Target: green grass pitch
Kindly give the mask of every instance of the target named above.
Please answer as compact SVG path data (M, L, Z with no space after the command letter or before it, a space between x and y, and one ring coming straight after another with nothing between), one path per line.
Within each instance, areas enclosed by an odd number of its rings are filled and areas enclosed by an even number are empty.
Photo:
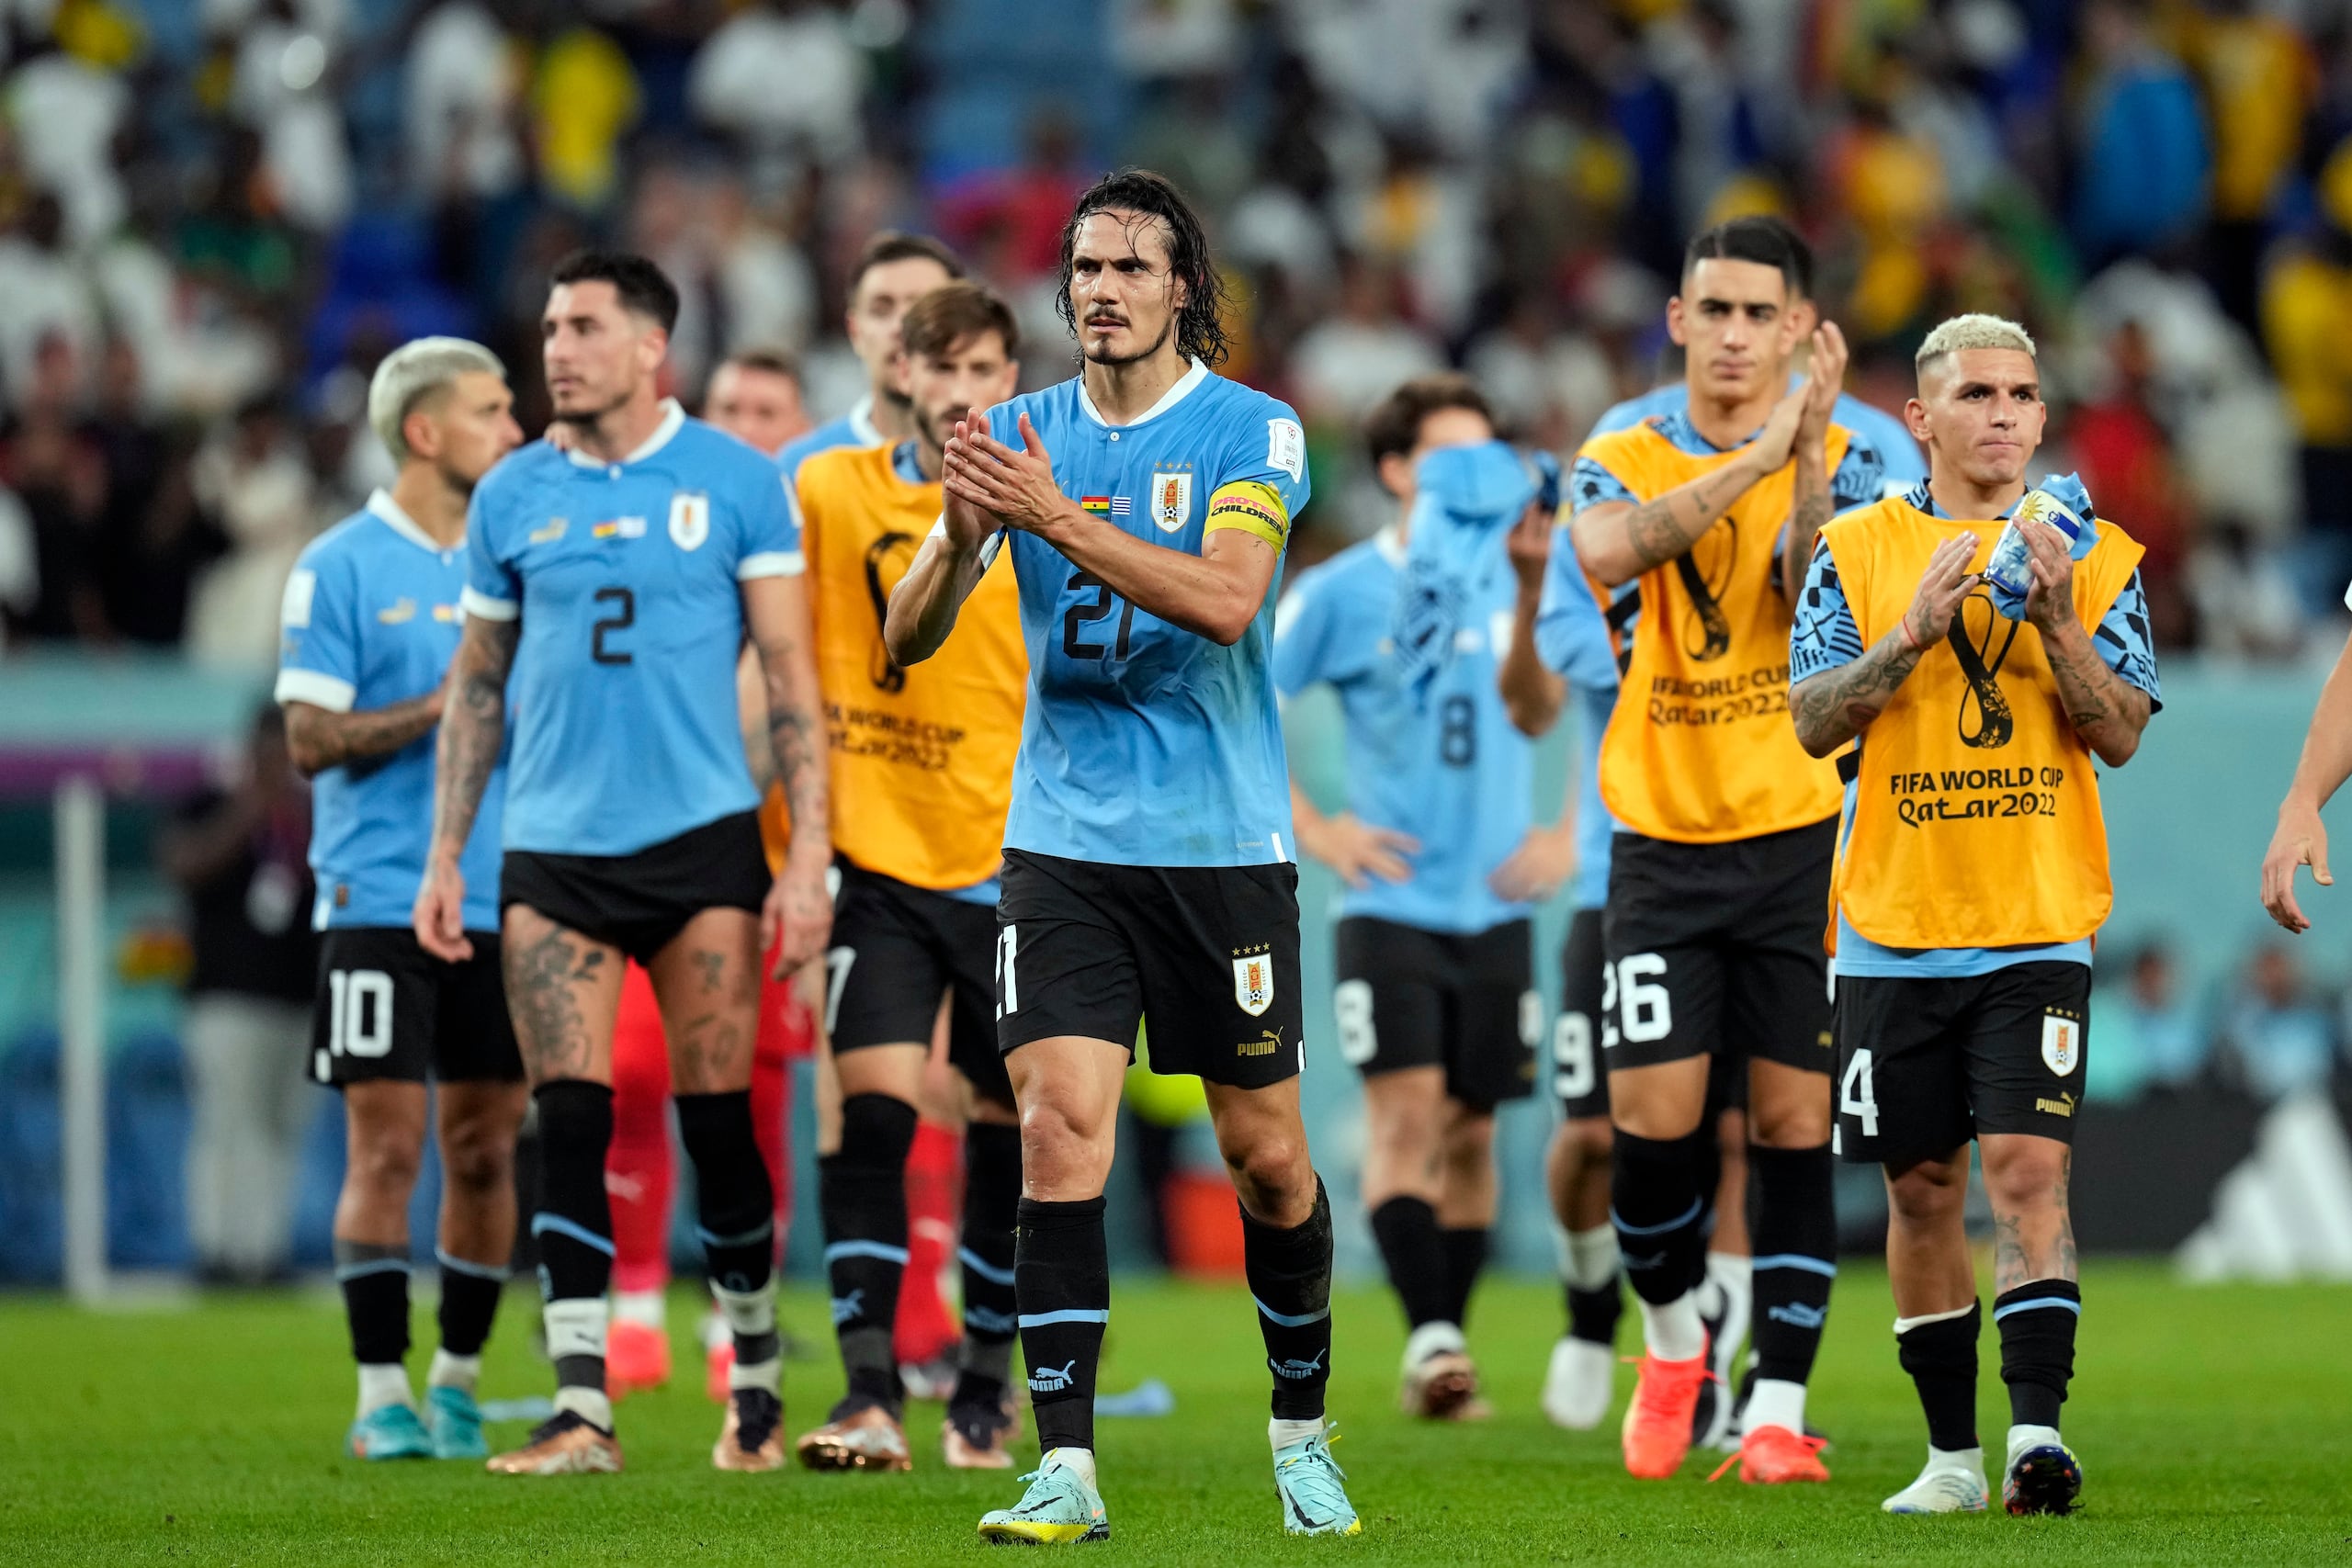
M2352 1363L2342 1353L2352 1291L2317 1287L2182 1289L2154 1266L2094 1266L2068 1432L2087 1469L2086 1511L2072 1519L1889 1519L1875 1505L1917 1471L1925 1435L1893 1353L1883 1274L1850 1266L1841 1279L1812 1410L1835 1438L1829 1486L1767 1490L1704 1483L1710 1457L1667 1483L1634 1483L1619 1470L1613 1429L1564 1434L1544 1422L1534 1398L1559 1316L1555 1292L1533 1281L1491 1280L1474 1309L1473 1340L1498 1415L1485 1426L1440 1427L1406 1421L1393 1404L1401 1329L1385 1293L1361 1288L1340 1295L1331 1404L1364 1535L1354 1540L1290 1540L1280 1534L1265 1444L1266 1382L1247 1297L1238 1288L1124 1281L1116 1291L1103 1387L1163 1377L1178 1396L1172 1417L1102 1422L1099 1447L1114 1540L1080 1550L1089 1562L1231 1565L1314 1561L1477 1563L2352 1562ZM340 1454L353 1390L339 1311L317 1292L210 1302L192 1311L81 1313L46 1297L0 1297L0 1568L33 1563L596 1564L930 1564L981 1555L973 1523L1019 1491L1011 1476L952 1473L940 1467L936 1406L913 1409L917 1472L906 1476L718 1475L707 1464L718 1414L700 1394L689 1297L678 1296L679 1382L620 1406L625 1475L540 1481L492 1478L471 1464L360 1464ZM485 1372L489 1397L546 1393L549 1376L529 1349L527 1290L512 1292ZM820 1420L840 1381L825 1360L789 1367L787 1432ZM1989 1328L1980 1403L1984 1436L1997 1445L2007 1413ZM786 1323L806 1338L823 1333L822 1300L800 1292L787 1299Z

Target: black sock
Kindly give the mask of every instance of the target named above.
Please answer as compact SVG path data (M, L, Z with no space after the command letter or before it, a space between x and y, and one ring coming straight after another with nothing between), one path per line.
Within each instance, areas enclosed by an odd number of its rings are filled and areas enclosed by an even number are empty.
M2081 1297L2075 1281L2040 1279L1996 1296L1994 1315L2001 1344L2003 1379L2008 1389L2013 1424L2057 1427L2072 1375Z
M441 1348L451 1356L465 1357L478 1356L489 1337L506 1277L506 1269L458 1258L443 1250L435 1253L440 1266L440 1299L437 1314Z
M1459 1325L1466 1324L1467 1308L1488 1253L1489 1232L1487 1227L1447 1227L1441 1232L1447 1269L1451 1320Z
M1418 1197L1401 1196L1388 1199L1371 1213L1370 1223L1391 1283L1404 1308L1408 1328L1417 1328L1429 1322L1453 1321L1449 1315L1450 1285L1444 1241L1431 1205Z
M1589 1290L1564 1283L1569 1337L1604 1346L1612 1346L1623 1309L1621 1278L1613 1273L1605 1285Z
M762 1296L773 1281L775 1263L774 1188L757 1142L748 1089L673 1097L682 1142L695 1168L699 1239L705 1250L707 1273L730 1325L738 1367L761 1366L777 1359L781 1346L771 1303Z
M1707 1157L1705 1145L1715 1135L1710 1128L1677 1140L1651 1140L1617 1129L1612 1139L1611 1217L1618 1234L1623 1276L1640 1299L1654 1304L1672 1303L1693 1290L1702 1276L1708 1201L1702 1180Z
M1806 1383L1819 1347L1836 1273L1836 1228L1833 1160L1826 1143L1815 1148L1796 1150L1752 1146L1748 1156L1757 1195L1751 1224L1753 1270L1751 1334L1757 1378Z
M1272 1415L1279 1420L1312 1420L1323 1416L1331 1344L1329 1301L1333 1252L1332 1224L1328 1197L1318 1175L1313 1208L1305 1222L1286 1229L1269 1225L1242 1210L1247 1281L1258 1307L1261 1334L1272 1373Z
M1018 1224L1022 1170L1020 1135L1016 1126L973 1121L966 1127L966 1174L960 1261L962 1276L964 1337L954 1403L995 1404L1008 1382L1012 1342L1017 1327L1015 1228Z
M1103 1198L1056 1202L1021 1199L1018 1209L1016 1280L1021 1341L1041 1450L1065 1447L1092 1449L1096 1373L1108 1315L1109 1290Z
M895 1413L904 1402L892 1342L899 1294L908 1257L905 1166L916 1134L916 1108L888 1094L864 1093L847 1097L842 1108L842 1140L838 1152L820 1160L820 1198L826 1244L824 1257L831 1291L831 1311L852 1400L879 1404Z
M1917 1325L1897 1334L1899 1363L1914 1382L1927 1421L1930 1446L1949 1453L1979 1447L1975 1416L1978 1367L1977 1343L1982 1323L1981 1304L1973 1301L1965 1314Z
M355 1360L361 1365L385 1365L402 1361L411 1344L409 1324L409 1265L406 1246L384 1246L346 1241L339 1237L332 1242L336 1278L344 1298Z
M558 1340L551 1327L549 1351L557 1370L559 1386L605 1391L605 1357L601 1327L614 1251L605 1167L612 1134L612 1089L588 1080L562 1078L543 1083L535 1090L541 1159L541 1198L530 1229L539 1246L542 1292L547 1303L582 1303L555 1315L578 1317L594 1327Z

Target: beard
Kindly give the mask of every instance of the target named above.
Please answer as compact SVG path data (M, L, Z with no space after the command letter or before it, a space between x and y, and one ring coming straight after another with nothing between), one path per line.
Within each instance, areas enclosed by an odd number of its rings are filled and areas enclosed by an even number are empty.
M637 387L633 384L618 390L600 403L570 409L557 407L550 414L553 421L579 427L591 426L606 415L628 403L635 394Z
M1114 354L1099 341L1091 342L1081 338L1081 357L1093 363L1107 366L1117 366L1135 363L1153 356L1167 344L1175 328L1176 317L1172 311L1164 321L1159 335L1148 346L1128 354Z

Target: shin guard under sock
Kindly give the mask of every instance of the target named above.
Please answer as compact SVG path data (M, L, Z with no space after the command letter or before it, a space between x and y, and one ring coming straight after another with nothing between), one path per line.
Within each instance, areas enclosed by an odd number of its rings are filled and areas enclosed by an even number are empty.
M1748 1156L1757 1191L1752 1220L1752 1335L1755 1378L1803 1385L1808 1381L1819 1346L1837 1269L1833 1163L1827 1144L1808 1150L1752 1146Z
M1430 1322L1454 1322L1449 1312L1450 1292L1443 1236L1430 1204L1419 1197L1400 1196L1386 1200L1370 1214L1370 1224L1390 1281L1403 1306L1408 1329L1417 1329Z
M1092 1450L1096 1374L1108 1316L1109 1288L1103 1198L1057 1202L1021 1199L1018 1207L1016 1284L1021 1344L1041 1450L1067 1448Z
M1982 1320L1981 1303L1973 1302L1961 1311L1896 1321L1899 1364L1913 1380L1928 1426L1930 1447L1947 1452L1959 1452L1980 1447L1974 1413L1978 1377L1978 1341Z
M1440 1232L1447 1267L1449 1320L1459 1325L1466 1325L1467 1308L1488 1254L1489 1232L1487 1227L1446 1227Z
M2076 1332L2081 1308L2080 1290L2075 1281L2040 1279L1996 1296L1994 1315L2001 1344L2002 1378L2009 1392L2013 1425L2057 1427L2072 1376Z
M1711 1130L1673 1140L1651 1140L1617 1129L1612 1141L1611 1217L1617 1233L1623 1275L1638 1298L1654 1305L1675 1302L1692 1292L1702 1276L1707 1209L1703 1175Z
M406 1245L387 1246L346 1241L338 1237L333 1241L335 1277L344 1299L355 1360L363 1366L401 1363L411 1344L409 1323L409 1266Z
M826 1241L824 1258L831 1286L832 1316L852 1399L878 1403L895 1413L903 1402L892 1338L899 1288L908 1261L905 1168L918 1119L914 1107L888 1094L864 1093L847 1097L842 1107L842 1139L837 1152L820 1160L820 1200Z
M615 1252L604 1169L612 1133L612 1091L603 1084L566 1078L543 1083L535 1090L541 1162L541 1199L530 1228L538 1244L548 1351L558 1374L559 1408L571 1408L608 1429L611 1417L605 1393L605 1294Z
M440 1297L437 1317L441 1351L460 1358L478 1356L489 1337L507 1275L506 1269L458 1258L444 1250L435 1253L440 1269Z
M1331 1344L1329 1301L1333 1251L1332 1224L1328 1196L1318 1177L1309 1216L1295 1227L1273 1227L1241 1210L1247 1280L1258 1309L1261 1330L1273 1379L1271 1414L1278 1420L1315 1420L1323 1416Z
M775 1235L773 1187L752 1123L749 1089L674 1097L682 1140L696 1171L697 1235L705 1250L707 1275L731 1332L738 1368L763 1368L777 1360L781 1347L775 1316L774 1277Z
M1022 1172L1020 1136L1018 1127L974 1121L967 1125L964 1137L966 1166L960 1261L963 1291L963 1334L956 1399L959 1403L993 1403L1009 1379L1011 1353L1017 1325L1015 1229L1018 1224Z

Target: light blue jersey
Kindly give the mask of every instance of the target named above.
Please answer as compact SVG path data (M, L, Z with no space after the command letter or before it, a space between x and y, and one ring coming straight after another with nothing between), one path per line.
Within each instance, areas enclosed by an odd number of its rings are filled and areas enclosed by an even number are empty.
M1882 464L1883 495L1897 495L1928 476L1925 456L1901 420L1890 412L1842 392L1833 410L1832 421L1866 438ZM1688 383L1677 380L1615 405L1602 414L1590 434L1597 434L1629 428L1658 414L1688 414ZM1803 378L1792 373L1791 390L1802 384Z
M1966 977L2030 962L2092 962L2091 940L1996 948L1898 949L1871 942L1853 929L1840 911L1835 969L1840 975L1905 977ZM1807 572L1801 613L1792 629L1791 686L1853 661L1866 652L1829 549L1818 544ZM2149 694L2153 713L2162 708L2161 694L2143 583L2136 569L2092 636L2093 646L2115 674ZM1945 516L1923 480L1905 495L1910 506L1931 516ZM1852 831L1855 781L1845 785L1844 834Z
M881 445L885 439L872 420L874 399L870 394L860 399L845 415L823 423L785 446L774 459L782 469L788 485L796 479L801 464L818 453L844 446L864 447Z
M798 536L782 479L770 457L668 404L657 431L629 457L613 464L535 443L506 457L476 489L469 518L467 615L523 621L508 695L513 748L503 840L506 850L586 855L629 854L758 805L737 717L735 668L743 633L740 582L802 571Z
M1393 525L1299 576L1278 612L1273 656L1275 686L1287 700L1318 681L1335 686L1344 712L1349 809L1364 823L1408 834L1419 842L1408 880L1391 883L1375 875L1342 895L1341 914L1374 917L1429 931L1469 935L1528 915L1532 906L1500 898L1489 888L1487 878L1520 844L1531 826L1532 746L1510 723L1498 689L1498 671L1512 628L1515 579L1498 563L1458 619L1451 658L1439 667L1424 696L1411 691L1392 635L1407 551Z
M1613 832L1618 829L1601 797L1599 775L1600 746L1611 716L1620 684L1619 649L1631 636L1631 616L1613 628L1579 565L1566 524L1560 524L1554 528L1534 632L1537 654L1545 666L1564 678L1579 708L1578 754L1577 865L1569 891L1575 909L1599 908L1605 906ZM1631 600L1637 591L1628 585L1619 597Z
M463 544L445 550L379 489L363 510L322 535L304 550L284 590L277 703L304 702L332 713L371 711L424 695L439 685L459 643L466 570ZM313 928L408 927L430 847L435 738L429 730L395 752L323 770L314 781L310 860L317 887ZM468 930L495 932L499 926L498 874L505 772L503 762L489 779L461 863L468 890L462 915Z
M1007 848L1105 863L1174 866L1272 864L1292 860L1287 770L1271 667L1275 587L1239 641L1227 649L1125 602L1034 534L1009 532L1032 676L1004 840ZM1106 423L1077 378L1001 403L989 416L999 438L1018 442L1017 418L1026 412L1052 460L1061 491L1103 520L1159 547L1200 554L1212 497L1229 485L1253 485L1235 507L1283 537L1310 496L1302 428L1287 405L1194 365L1153 408L1124 426Z

